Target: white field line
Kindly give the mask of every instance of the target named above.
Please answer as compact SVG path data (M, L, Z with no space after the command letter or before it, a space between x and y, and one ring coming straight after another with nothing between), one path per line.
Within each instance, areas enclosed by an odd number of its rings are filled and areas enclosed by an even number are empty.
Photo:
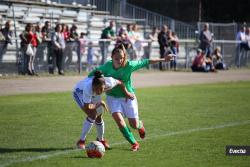
M221 129L229 127L231 127L248 124L250 123L250 120L245 120L247 121L235 122L229 123L227 124L211 126L212 127L197 128L184 130L180 131L166 133L149 136L144 140L149 140L163 137L174 136L178 135L187 134L195 132L207 131L210 130ZM68 154L73 152L82 151L79 149L71 149L73 150L60 151L53 153L39 156L23 158L24 159L14 160L10 161L4 164L0 164L0 167L6 167L15 164L25 162L29 162L37 160L48 159L48 158L60 155ZM129 143L126 141L121 142L114 143L111 145L120 145Z

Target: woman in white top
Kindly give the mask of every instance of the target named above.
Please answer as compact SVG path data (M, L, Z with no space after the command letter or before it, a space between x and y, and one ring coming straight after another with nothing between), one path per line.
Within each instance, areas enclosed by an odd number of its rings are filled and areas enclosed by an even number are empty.
M78 82L75 87L73 91L73 95L74 99L78 105L87 115L86 119L84 120L83 125L81 136L78 142L77 143L77 147L81 149L85 149L85 140L87 135L91 129L94 123L95 123L97 132L97 140L101 142L104 146L106 149L110 149L110 147L106 140L104 138L104 122L102 118L103 109L107 110L107 108L105 102L101 100L101 96L100 96L102 93L112 89L114 87L118 85L122 88L127 98L131 99L135 98L133 94L129 93L122 82L111 77L104 77L102 73L100 71L96 71L94 75L94 77L88 77Z

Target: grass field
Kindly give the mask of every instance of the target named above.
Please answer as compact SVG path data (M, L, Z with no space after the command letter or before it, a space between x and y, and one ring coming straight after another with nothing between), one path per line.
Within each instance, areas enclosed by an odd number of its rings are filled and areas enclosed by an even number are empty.
M234 83L227 83L162 87L141 89L137 89L137 96L139 104L140 117L143 119L147 132L147 138L143 141L139 140L141 147L138 152L130 152L130 146L121 135L110 115L107 112L104 117L106 126L105 135L114 149L106 151L105 156L101 159L91 159L87 158L85 152L80 150L75 149L75 143L78 139L82 126L82 122L85 116L78 108L72 99L71 92L42 94L37 94L10 96L0 96L0 167L13 166L24 167L35 166L82 167L98 167L102 166L109 167L129 167L133 166L140 167L191 166L209 166L213 167L218 166L226 166L230 167L235 166L247 167L250 163L250 156L225 156L225 145L250 145L250 82L236 82ZM94 127L88 137L88 142L95 139L95 129ZM139 139L138 134L134 131L136 138Z

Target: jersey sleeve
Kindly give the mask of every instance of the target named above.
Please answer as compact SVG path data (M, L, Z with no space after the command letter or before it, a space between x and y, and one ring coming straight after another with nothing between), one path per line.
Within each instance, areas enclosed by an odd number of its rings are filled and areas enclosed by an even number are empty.
M141 60L135 61L130 61L130 65L131 69L132 72L141 69L139 68L147 67L145 66L149 65L149 59L145 59Z
M116 86L117 86L118 82L119 81L111 77L105 77L105 90L109 90Z

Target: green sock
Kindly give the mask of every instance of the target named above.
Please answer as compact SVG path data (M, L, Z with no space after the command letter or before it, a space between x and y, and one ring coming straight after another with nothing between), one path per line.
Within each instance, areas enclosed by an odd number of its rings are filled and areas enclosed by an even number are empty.
M136 141L132 133L128 127L127 126L123 128L120 128L120 130L123 135L130 144L132 144L136 143Z

